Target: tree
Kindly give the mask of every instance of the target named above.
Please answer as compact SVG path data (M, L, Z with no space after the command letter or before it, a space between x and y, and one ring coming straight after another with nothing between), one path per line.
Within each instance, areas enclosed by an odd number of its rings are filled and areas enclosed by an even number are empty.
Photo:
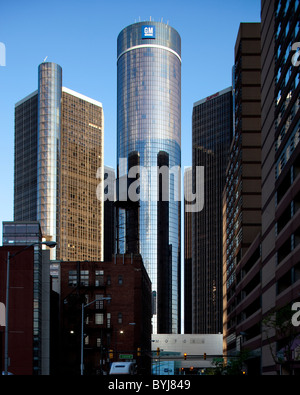
M290 303L280 308L273 309L263 320L263 331L270 347L270 352L275 363L276 364L280 365L280 371L282 375L283 369L286 374L292 374L292 365L295 360L299 360L299 357L293 355L295 350L295 340L300 338L299 329L292 324L292 317L294 312L291 308Z
M244 370L245 362L250 356L250 351L246 350L242 350L234 356L227 358L228 359L227 363L224 358L215 358L212 363L214 367L210 369L207 369L207 375L225 375L240 376L244 374Z

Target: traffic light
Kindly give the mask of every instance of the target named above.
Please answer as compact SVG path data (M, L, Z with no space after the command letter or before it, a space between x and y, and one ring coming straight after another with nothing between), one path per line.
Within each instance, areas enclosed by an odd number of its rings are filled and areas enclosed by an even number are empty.
M203 358L205 361L206 359L206 353L204 353Z
M137 356L140 357L141 355L141 349L139 346L137 349Z
M161 348L157 347L157 356L161 355L160 354L160 349Z
M113 359L113 351L111 348L109 351L109 359Z
M185 352L184 354L184 360L188 359L187 358L187 354Z

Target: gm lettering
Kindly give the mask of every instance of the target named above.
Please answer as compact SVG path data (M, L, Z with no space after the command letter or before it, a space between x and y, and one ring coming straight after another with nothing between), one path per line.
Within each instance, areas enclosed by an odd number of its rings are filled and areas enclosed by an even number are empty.
M148 38L155 38L155 26L142 26L142 37L143 39Z

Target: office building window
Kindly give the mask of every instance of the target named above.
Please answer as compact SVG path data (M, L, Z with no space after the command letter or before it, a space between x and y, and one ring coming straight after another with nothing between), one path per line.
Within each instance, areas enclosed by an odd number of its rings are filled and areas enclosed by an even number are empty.
M77 272L76 270L73 270L69 271L69 276L68 285L71 286L75 286L73 287L77 286Z
M102 270L96 270L95 273L95 286L98 287L103 286L104 284L104 271Z
M95 316L95 324L99 325L103 325L104 321L104 318L102 313L96 313Z
M118 323L121 324L122 324L122 313L118 313Z
M89 271L87 270L81 270L80 273L80 284L84 286L89 286Z

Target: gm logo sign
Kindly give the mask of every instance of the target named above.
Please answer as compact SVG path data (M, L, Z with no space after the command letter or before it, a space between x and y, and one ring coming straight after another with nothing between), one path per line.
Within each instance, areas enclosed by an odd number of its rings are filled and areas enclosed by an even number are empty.
M155 35L156 31L155 30L155 26L151 25L153 26L146 25L148 26L143 25L145 26L142 26L142 39L146 39L148 38L155 39Z

